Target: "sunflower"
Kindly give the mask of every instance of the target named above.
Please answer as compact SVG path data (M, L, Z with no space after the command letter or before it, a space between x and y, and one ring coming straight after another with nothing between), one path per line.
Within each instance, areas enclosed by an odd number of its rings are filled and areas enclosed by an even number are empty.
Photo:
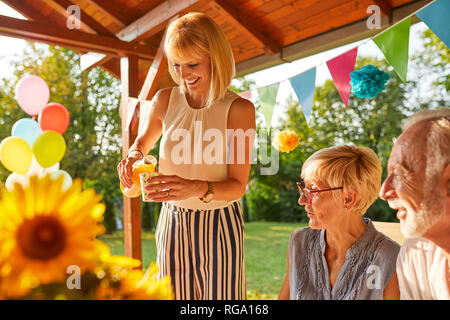
M117 273L104 278L98 287L96 299L102 300L106 299L117 300L172 300L174 296L173 290L171 284L171 280L169 276L165 276L161 279L158 279L158 268L156 264L152 263L145 273L141 269L127 270L119 274Z
M289 152L296 148L298 145L300 140L298 136L295 131L291 130L284 130L280 132L273 138L273 139L272 143L275 148L280 151L285 152Z
M95 269L97 258L108 248L94 237L104 232L101 222L105 208L103 204L99 203L101 197L92 189L82 191L82 184L81 179L75 179L71 187L63 192L63 175L54 180L48 175L42 178L35 176L30 177L29 185L25 188L16 183L12 191L2 190L0 197L0 297L14 298L22 296L38 285L64 281L67 277L67 268L72 265L78 266L82 272Z

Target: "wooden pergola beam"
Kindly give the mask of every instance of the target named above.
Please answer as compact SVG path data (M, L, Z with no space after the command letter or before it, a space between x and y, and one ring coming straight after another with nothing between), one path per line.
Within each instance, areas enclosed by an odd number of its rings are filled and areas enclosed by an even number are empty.
M241 15L234 7L224 0L215 0L210 2L210 6L218 13L223 16L235 26L241 33L256 45L264 50L268 55L272 55L276 54L280 52L282 47L278 42L270 37L264 30L259 27L255 26L248 18Z
M164 54L164 45L167 29L166 27L154 59L149 69L143 85L138 97L139 100L144 100L150 97L151 99L156 92L158 86L159 80L167 64L167 60ZM179 15L175 15L167 24L167 27L173 21L177 19Z
M209 0L167 0L154 8L137 20L127 26L117 33L116 36L120 39L126 41L138 41L142 39L147 38L153 34L155 34L164 29L164 23L177 14L181 12L190 10L194 7L209 2Z
M112 21L121 28L125 27L125 23L114 14L110 12L110 10L105 9L105 7L96 2L98 2L99 1L89 0L85 0L83 1L96 9L96 10L100 12L106 17L110 20Z
M71 14L67 11L67 7L73 4L71 4L71 3L65 7L59 3L55 0L45 0L45 4L49 6L50 7L61 16L66 20ZM92 28L85 23L85 17L83 14L83 18L82 20L80 15L80 19L79 19L74 16L75 20L79 23L80 29L81 31L89 33L96 34L97 32Z
M392 7L388 0L373 0L374 4L380 7L381 10L385 15L390 16L392 13Z
M379 33L382 30L373 29L368 29L366 18L353 23L298 42L284 47L279 54L272 56L263 55L252 58L236 64L236 77L241 77L248 74L313 55L351 43L372 37ZM410 3L392 10L392 19L387 16L381 16L381 22L382 29L384 29L412 14L433 0L418 0L418 1ZM412 19L412 23L420 22L413 14Z
M83 50L97 52L115 56L126 56L130 54L134 54L144 59L153 59L155 54L146 46L135 43L130 43L106 36L90 34L76 30L72 30L56 28L52 25L37 22L18 19L0 15L0 34L32 41L42 42L53 45L57 45L72 48L78 50Z
M121 105L119 109L122 127L122 154L125 158L130 147L134 142L137 136L138 122L134 114L132 115L135 120L128 125L127 120L128 109L128 97L136 97L139 92L138 67L138 58L135 54L120 59L120 65L122 86ZM124 237L125 255L137 259L142 260L141 227L141 213L140 198L129 198L123 195L124 229Z
M122 151L124 158L129 150L129 148L134 142L138 134L139 122L145 119L139 119L140 109L144 106L137 103L130 103L129 97L137 97L138 100L145 100L149 97L152 98L157 91L160 78L165 69L166 64L166 60L163 49L166 31L165 31L154 59L149 69L143 85L138 95L138 91L139 81L137 75L137 62L131 57L121 59L122 94L120 110L122 121L122 128L123 142ZM130 199L124 196L124 235L125 255L141 260L141 224L140 203L139 198ZM143 115L149 110L144 110ZM172 20L178 17L177 15Z
M20 13L28 19L31 20L38 20L44 17L43 16L39 11L38 11L29 6L24 4L22 1L12 0L0 0L15 10Z
M174 16L182 12L189 11L210 1L211 0L166 0L166 1L157 6L140 18L127 26L115 34L115 36L124 41L131 42L138 42L151 36L163 30L166 22ZM104 57L95 62L90 68L94 66L101 66L112 58L110 57ZM97 3L96 6L100 6Z
M80 22L81 26L89 30L93 33L109 36L114 36L114 33L109 30L89 15L82 9L79 6L80 10ZM67 8L75 4L68 0L45 0L48 5L49 5L66 18L71 15L67 12Z

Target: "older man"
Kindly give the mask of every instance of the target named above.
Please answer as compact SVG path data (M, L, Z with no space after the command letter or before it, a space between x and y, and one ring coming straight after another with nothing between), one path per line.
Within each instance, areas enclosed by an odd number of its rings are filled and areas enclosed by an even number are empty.
M420 111L408 119L403 132L395 143L388 162L388 175L381 188L380 197L388 202L390 207L396 210L402 232L407 239L403 245L397 259L397 274L402 299L450 299L450 120L450 108Z

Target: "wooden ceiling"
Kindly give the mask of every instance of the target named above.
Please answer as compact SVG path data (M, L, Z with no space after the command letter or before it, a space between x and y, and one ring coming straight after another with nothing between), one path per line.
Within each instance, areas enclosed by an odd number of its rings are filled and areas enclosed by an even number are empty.
M164 30L169 20L177 14L181 15L190 11L197 11L207 13L218 23L225 33L232 46L235 57L237 72L239 76L330 49L368 37L381 31L367 29L366 20L370 15L366 9L371 5L377 5L381 8L382 18L382 27L385 28L420 8L432 0L234 0L1 0L25 16L29 21L21 20L0 16L0 34L74 48L82 54L90 51L103 53L107 56L93 65L101 66L120 79L120 57L134 52L139 58L139 83L143 84L148 71L158 50ZM68 30L66 24L67 19L70 15L66 9L72 5L77 5L81 10L80 29L76 31ZM167 70L163 70L157 87L164 87L172 84Z

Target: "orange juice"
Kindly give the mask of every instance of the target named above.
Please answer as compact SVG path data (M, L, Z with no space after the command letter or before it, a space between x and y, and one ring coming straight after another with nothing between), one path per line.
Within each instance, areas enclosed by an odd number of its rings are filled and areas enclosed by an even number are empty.
M133 185L129 188L125 188L121 183L120 186L121 190L124 195L128 197L133 198L137 197L141 195L141 184L139 174L145 172L156 172L157 159L150 155L146 155L143 159L136 161L133 165L133 172L132 177Z

